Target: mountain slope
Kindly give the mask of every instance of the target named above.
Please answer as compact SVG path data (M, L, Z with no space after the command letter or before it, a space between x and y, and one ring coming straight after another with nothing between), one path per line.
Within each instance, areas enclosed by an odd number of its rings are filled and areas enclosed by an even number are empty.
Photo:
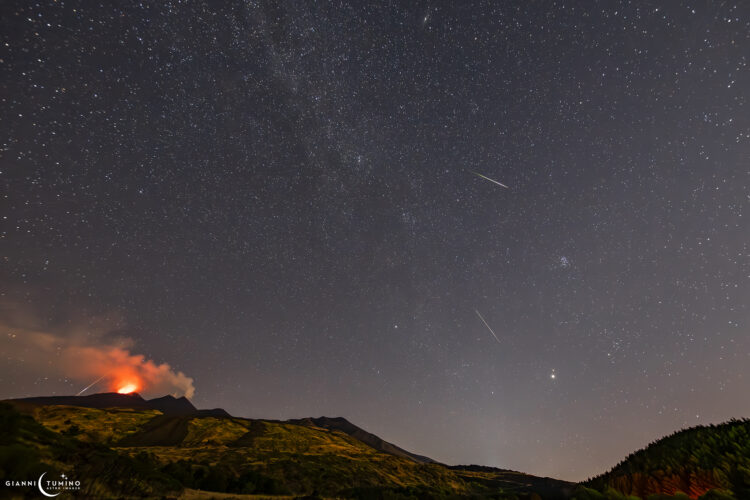
M59 433L47 428L27 415L21 414L9 404L0 403L0 483L5 486L0 491L0 498L36 498L40 495L35 488L9 488L5 481L36 480L43 472L48 479L57 480L63 473L73 479L81 479L80 489L75 494L84 498L159 497L181 491L181 484L168 475L157 471L148 457L130 458L99 444L80 441L66 433Z
M341 417L324 417L290 420L286 421L292 424L323 428L330 430L338 430L366 444L379 451L402 457L411 459L419 463L436 463L433 459L412 453L384 440L379 437L360 428Z
M34 430L41 436L53 437L83 448L96 448L112 457L122 457L126 464L134 464L162 479L161 488L194 489L228 493L277 494L309 495L315 492L323 496L351 498L462 498L466 497L527 498L536 490L533 476L501 470L451 469L441 464L416 462L413 458L380 451L335 426L370 440L372 435L342 419L327 419L316 422L294 423L199 415L167 415L153 408L139 409L122 407L102 408L31 404L27 401L14 401L12 405L36 419ZM39 444L43 453L34 460L38 469L72 472L87 471L93 458L88 455L68 456L65 462L48 458L54 445ZM126 483L133 477L137 485L121 484L123 493L137 487L144 491L155 488L137 473L121 475L120 480ZM544 498L566 498L572 484L561 482L546 490ZM167 411L176 411L170 400ZM109 491L116 491L117 486L106 485Z
M17 478L33 479L43 472L71 474L94 479L83 488L89 496L108 497L177 494L184 489L234 493L307 495L313 493L348 498L501 498L586 499L644 498L659 494L661 499L684 491L692 499L750 499L750 420L734 420L721 425L691 428L672 434L627 457L612 470L574 488L572 483L483 466L445 466L391 444L342 418L321 417L286 421L256 420L232 417L223 410L197 410L187 399L168 396L147 401L135 394L125 395L106 393L80 397L27 398L0 405L0 479Z
M653 494L672 495L680 491L695 499L713 489L731 491L739 499L750 498L750 420L733 420L724 424L696 427L680 431L652 443L647 447L630 455L610 471L586 482L586 486L602 491L610 487L620 492L645 498Z

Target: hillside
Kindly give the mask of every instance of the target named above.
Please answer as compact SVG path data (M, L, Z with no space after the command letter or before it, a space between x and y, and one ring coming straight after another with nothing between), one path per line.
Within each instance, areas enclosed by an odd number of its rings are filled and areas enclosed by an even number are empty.
M46 471L49 477L65 475L82 479L81 494L85 497L210 498L209 492L231 495L318 496L328 498L404 499L409 498L484 498L608 500L686 498L709 500L750 499L750 420L734 420L720 425L704 426L678 431L629 456L610 471L578 485L479 465L447 466L406 451L339 417L276 421L233 417L221 409L197 410L187 399L167 397L147 401L136 395L99 394L85 397L35 398L0 403L0 479L34 479ZM0 498L35 497L33 487L1 490Z
M587 487L602 491L611 488L621 493L646 498L650 495L674 495L681 492L694 499L707 494L707 498L733 498L725 494L730 492L738 499L750 499L750 420L731 420L721 425L700 426L680 431L661 439L630 455L610 471L583 483ZM723 497L717 491L708 494L709 490L725 490Z
M450 468L438 463L422 463L409 456L383 452L334 426L343 426L353 433L364 433L364 439L374 436L342 419L324 419L315 424L315 418L296 423L246 419L227 416L210 416L197 411L186 414L169 414L137 403L135 408L100 408L39 404L24 399L3 407L3 418L23 422L26 438L16 438L17 431L1 431L9 445L2 444L2 477L34 477L38 471L51 470L86 479L91 454L63 450L95 450L110 461L123 460L118 466L131 472L118 476L108 472L96 485L100 490L133 496L171 494L196 495L191 489L241 494L304 495L315 493L325 497L366 498L531 498L534 492L543 492L545 498L565 498L572 484L496 469ZM17 462L21 443L32 443L37 453L24 459L30 468L26 470L7 469L5 464Z
M148 457L131 458L100 444L78 440L64 432L57 432L42 425L29 416L20 413L7 404L0 402L0 483L6 486L0 490L0 498L35 498L41 496L34 488L8 488L5 481L36 480L43 472L50 478L57 479L63 473L73 478L87 478L82 482L78 495L88 498L145 497L159 497L180 489L181 485L169 476L160 472ZM119 422L120 418L112 417L107 422ZM98 427L102 431L107 424L104 420Z
M409 452L393 444L386 441L379 437L360 428L341 417L334 418L324 417L311 418L292 420L286 421L292 424L323 428L330 430L338 430L364 443L377 450L394 455L409 458L420 463L434 463L434 459Z

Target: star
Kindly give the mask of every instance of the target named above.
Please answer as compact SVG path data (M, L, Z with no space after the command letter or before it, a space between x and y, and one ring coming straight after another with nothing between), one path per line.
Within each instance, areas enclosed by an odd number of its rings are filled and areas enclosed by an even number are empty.
M107 347L122 336L132 357L166 364L202 405L226 406L239 416L288 417L333 410L355 420L370 412L384 435L413 435L412 447L432 450L447 461L492 457L492 465L576 480L601 473L601 463L618 463L636 433L655 435L693 415L740 416L744 381L749 378L746 292L747 158L750 116L743 108L748 93L746 7L743 2L704 2L699 9L664 1L657 12L625 0L612 0L587 13L550 2L348 2L345 9L317 7L311 2L160 2L120 2L115 12L103 2L81 2L86 8L50 1L3 1L0 197L0 353L0 397L79 391L108 371L65 363L65 353ZM477 452L475 439L446 441L446 414L468 407L493 432L510 422L523 447L491 442ZM571 422L593 453L574 455L536 443L541 423L551 435L571 432ZM657 400L682 409L668 421L649 421L628 410ZM603 430L582 422L606 407L623 431L599 449ZM538 419L529 408L566 413L568 423ZM474 429L471 416L451 420L451 428ZM85 391L110 389L104 379ZM580 394L575 403L560 388Z

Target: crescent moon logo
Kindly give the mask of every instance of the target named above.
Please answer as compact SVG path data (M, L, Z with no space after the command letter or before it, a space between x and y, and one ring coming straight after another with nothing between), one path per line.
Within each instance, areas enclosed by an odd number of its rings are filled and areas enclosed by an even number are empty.
M60 494L62 492L59 492L55 494L50 494L46 492L43 488L42 483L42 479L47 472L45 472L39 477L38 484L38 488L39 490L44 496L49 497L54 497Z

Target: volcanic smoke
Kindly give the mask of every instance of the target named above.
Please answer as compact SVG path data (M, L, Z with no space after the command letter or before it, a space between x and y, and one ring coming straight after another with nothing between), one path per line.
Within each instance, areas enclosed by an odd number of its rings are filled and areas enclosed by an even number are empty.
M74 327L68 325L64 328L39 327L39 321L33 321L26 314L20 322L18 314L0 318L0 349L9 363L15 379L22 377L33 377L37 380L77 381L84 390L74 389L80 394L92 387L94 392L105 390L122 393L143 392L157 395L170 394L191 398L195 391L192 378L179 371L175 371L168 363L158 363L142 355L131 352L134 341L126 337L111 335L108 328L93 320ZM9 311L8 306L0 308L4 313Z

